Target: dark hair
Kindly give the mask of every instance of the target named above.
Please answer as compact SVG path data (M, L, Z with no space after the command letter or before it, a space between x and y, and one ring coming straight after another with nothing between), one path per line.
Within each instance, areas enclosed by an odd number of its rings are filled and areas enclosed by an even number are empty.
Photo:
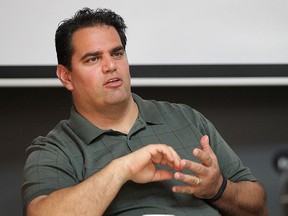
M57 55L58 64L60 64L66 67L70 70L72 70L71 59L74 51L72 44L72 36L74 32L78 30L83 28L96 26L101 25L113 26L117 31L120 37L122 45L125 50L127 38L125 34L126 26L122 17L117 14L109 9L99 9L93 10L89 8L83 8L75 13L75 14L72 18L64 20L60 23L56 31L55 38L55 43Z

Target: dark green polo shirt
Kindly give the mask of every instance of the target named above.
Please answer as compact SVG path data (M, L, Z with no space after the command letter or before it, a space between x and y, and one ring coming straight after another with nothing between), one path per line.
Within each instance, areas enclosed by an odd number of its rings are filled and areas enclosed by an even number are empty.
M246 180L256 181L249 169L243 166L240 160L218 133L212 124L197 111L183 104L175 104L150 100L144 100L133 93L133 97L139 108L139 115L129 134L125 134L111 130L100 130L80 115L76 110L72 107L70 119L61 121L46 137L37 137L27 149L27 159L24 169L24 183L22 188L24 211L31 200L41 195L46 195L56 190L78 184L103 168L114 159L130 153L148 144L162 143L172 146L182 158L198 161L192 154L194 147L199 147L199 140L204 135L209 135L210 143L217 157L221 171L225 177L235 182ZM191 195L173 193L171 189L173 185L183 184L176 180L169 180L155 183L139 184L130 181L123 185L117 196L106 210L105 215L125 215L138 216L149 213L169 213L177 216L220 215L216 209L208 205L203 201Z

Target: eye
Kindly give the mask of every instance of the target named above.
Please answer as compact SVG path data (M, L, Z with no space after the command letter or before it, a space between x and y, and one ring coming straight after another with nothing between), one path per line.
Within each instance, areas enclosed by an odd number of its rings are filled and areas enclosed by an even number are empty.
M125 51L124 50L120 50L112 53L112 57L116 59L120 59L125 55Z
M89 63L95 63L99 62L100 58L98 57L93 57L89 58L84 62Z

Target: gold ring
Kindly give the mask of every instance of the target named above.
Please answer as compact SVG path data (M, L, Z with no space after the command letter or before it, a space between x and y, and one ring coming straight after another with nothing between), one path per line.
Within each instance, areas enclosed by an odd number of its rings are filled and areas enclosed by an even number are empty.
M201 183L201 179L196 177L195 176L196 180L196 185L199 185Z

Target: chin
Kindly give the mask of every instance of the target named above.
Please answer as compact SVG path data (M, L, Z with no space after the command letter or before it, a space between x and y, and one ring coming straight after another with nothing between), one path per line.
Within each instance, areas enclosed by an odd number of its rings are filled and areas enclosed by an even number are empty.
M116 105L124 102L128 102L132 97L131 98L131 93L115 92L112 94L107 95L106 100L107 103Z

